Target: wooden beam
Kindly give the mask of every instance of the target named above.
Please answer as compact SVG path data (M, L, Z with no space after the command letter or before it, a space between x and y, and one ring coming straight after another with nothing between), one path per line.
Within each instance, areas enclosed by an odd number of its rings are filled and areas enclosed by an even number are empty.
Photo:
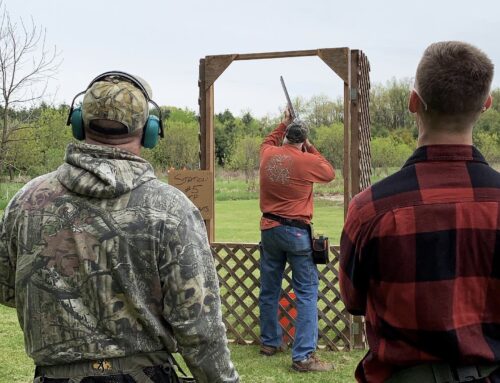
M206 56L205 60L206 70L205 77L206 75L205 89L214 84L217 79L227 68L234 60L252 60L295 57L314 56L318 56L347 83L348 81L348 71L347 64L349 53L349 48L323 48L325 49L293 51L273 52L219 55Z
M235 54L231 54L227 55L206 56L205 61L205 90L212 86L217 79L227 68L233 61L237 55Z
M300 51L294 51L272 52L258 53L240 54L236 55L235 60L249 60L264 59L283 58L294 57L313 56L317 56L317 50L304 50Z
M344 82L349 83L349 48L330 48L326 49L318 49L317 54Z

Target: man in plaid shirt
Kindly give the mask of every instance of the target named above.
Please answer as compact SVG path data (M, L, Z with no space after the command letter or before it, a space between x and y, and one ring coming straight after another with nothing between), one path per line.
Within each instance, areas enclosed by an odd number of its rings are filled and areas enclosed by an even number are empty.
M357 382L462 382L467 381L500 382L500 345L500 174L489 166L481 154L472 144L472 129L481 113L492 105L490 90L493 74L493 64L485 54L474 46L461 42L440 42L431 45L426 49L417 69L415 86L410 95L409 110L416 115L418 130L418 148L399 171L355 196L350 204L341 240L340 286L344 303L351 314L365 316L369 351L356 370Z

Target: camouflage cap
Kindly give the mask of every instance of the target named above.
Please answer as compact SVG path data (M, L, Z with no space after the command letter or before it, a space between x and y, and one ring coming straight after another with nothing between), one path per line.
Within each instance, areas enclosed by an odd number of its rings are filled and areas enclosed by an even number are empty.
M137 86L126 80L113 76L102 81L98 81L92 84L87 90L84 97L82 107L82 116L85 127L90 127L93 120L103 119L116 121L122 123L127 129L128 135L143 128L147 120L149 113L148 101L143 93ZM144 89L150 90L149 85Z
M287 126L286 135L287 140L291 143L301 143L305 141L308 137L309 129L307 125L303 121L299 120L295 120Z

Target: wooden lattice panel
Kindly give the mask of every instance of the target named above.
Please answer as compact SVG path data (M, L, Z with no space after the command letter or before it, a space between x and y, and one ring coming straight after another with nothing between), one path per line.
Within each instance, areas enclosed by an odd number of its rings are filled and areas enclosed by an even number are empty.
M330 246L330 262L326 265L318 265L319 270L320 286L318 297L319 323L320 345L324 345L331 350L337 350L349 347L350 339L350 318L340 297L339 282L339 251L338 247Z
M212 243L212 251L217 264L216 267L220 283L223 319L226 326L228 339L238 344L258 344L260 331L258 301L260 286L259 260L260 256L258 244L246 244ZM326 265L319 265L319 271L320 285L318 297L319 335L319 346L332 350L349 349L350 319L340 299L340 293L338 287L338 247L331 247L331 262ZM293 343L295 319L294 311L296 310L291 283L291 271L288 265L285 271L282 294L280 301L279 320L283 330L284 339L285 343Z

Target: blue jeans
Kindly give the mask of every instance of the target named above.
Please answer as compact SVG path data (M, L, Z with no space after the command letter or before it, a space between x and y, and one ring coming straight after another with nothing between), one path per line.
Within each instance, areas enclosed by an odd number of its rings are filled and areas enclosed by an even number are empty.
M303 360L312 352L316 350L318 334L318 317L317 308L318 286L318 270L312 259L310 234L308 230L290 226L281 225L273 228L261 231L262 254L260 262L260 277L261 287L259 299L261 335L261 344L278 347L282 344L282 331L278 321L278 305L281 289L281 285L286 262L288 261L292 270L292 286L296 297L297 317L295 323L295 338L292 349L292 361L298 361Z

